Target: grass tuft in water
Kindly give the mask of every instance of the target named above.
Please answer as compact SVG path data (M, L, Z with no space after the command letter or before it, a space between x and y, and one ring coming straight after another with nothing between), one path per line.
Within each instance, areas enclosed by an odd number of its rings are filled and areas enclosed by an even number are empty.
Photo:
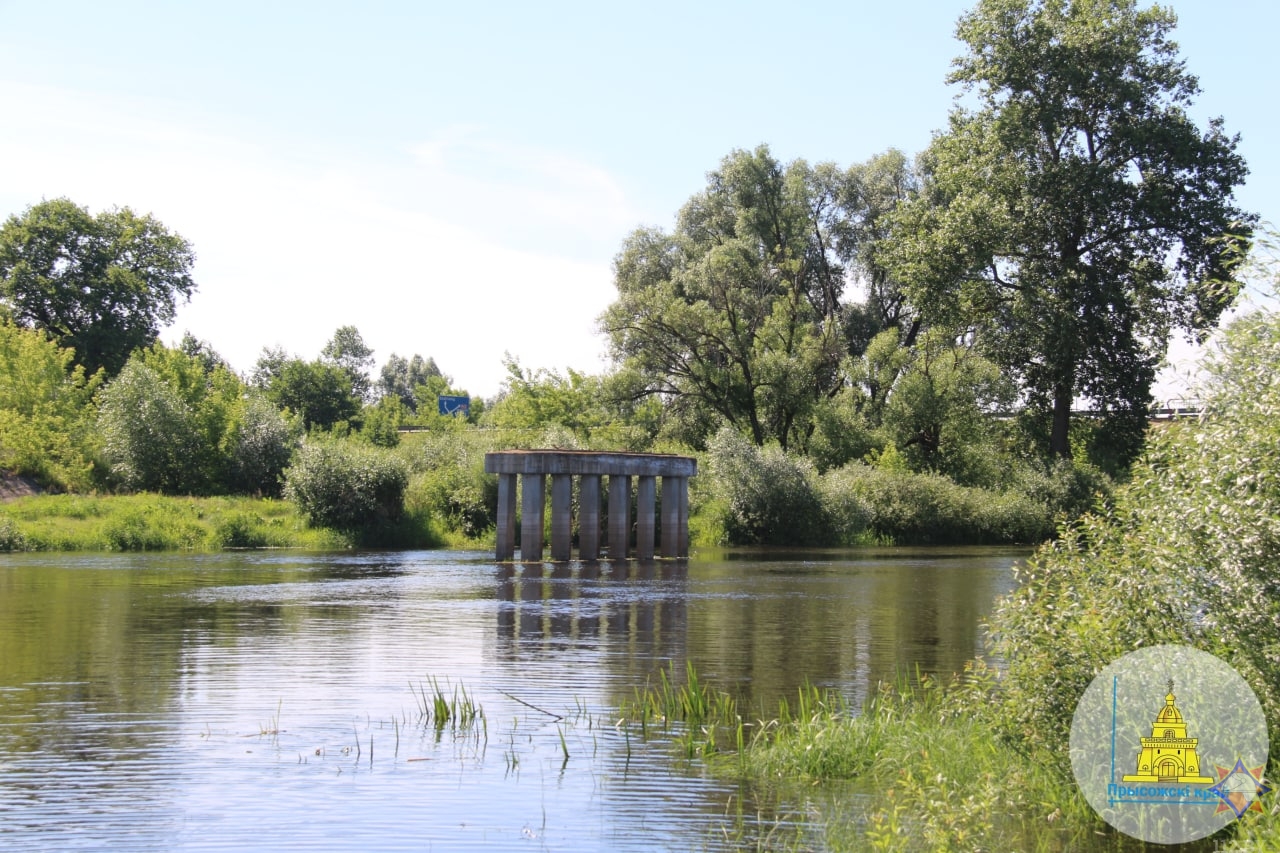
M487 743L487 723L483 709L467 692L463 685L455 685L450 696L435 677L430 677L426 684L419 682L416 688L411 682L410 687L418 707L418 721L420 725L433 727L438 735L448 728L455 736L473 735L482 736Z

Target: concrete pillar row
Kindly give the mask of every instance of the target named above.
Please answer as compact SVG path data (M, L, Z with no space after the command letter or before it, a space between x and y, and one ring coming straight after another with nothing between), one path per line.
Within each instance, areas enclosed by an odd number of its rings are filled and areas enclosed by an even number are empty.
M581 451L538 450L532 451L505 451L485 454L485 471L498 475L497 527L495 553L499 561L514 560L517 490L521 495L520 538L520 560L529 562L542 561L546 478L551 476L551 560L562 562L571 559L573 521L572 516L573 476L579 477L579 558L588 562L599 559L601 548L601 476L609 476L608 548L610 559L623 560L629 557L632 531L631 479L636 478L635 555L642 560L652 560L655 551L657 481L661 477L662 513L660 555L669 558L683 558L688 556L688 478L696 474L696 461L688 457L646 454Z

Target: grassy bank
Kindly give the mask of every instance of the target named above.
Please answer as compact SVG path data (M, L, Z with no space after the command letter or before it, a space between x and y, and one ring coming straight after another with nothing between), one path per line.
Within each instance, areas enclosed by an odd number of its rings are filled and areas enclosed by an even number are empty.
M322 550L361 547L433 548L443 543L424 514L406 513L399 521L352 532L311 526L290 502L242 497L177 497L146 494L120 496L44 495L20 498L0 506L0 551L214 551L232 548L294 548Z
M984 711L999 688L990 670L979 663L961 680L945 687L929 679L894 686L886 685L856 714L840 696L808 687L766 715L741 710L732 696L700 681L695 672L660 674L659 683L641 692L621 709L625 724L642 739L670 738L682 758L704 760L715 774L742 780L778 801L787 801L821 823L823 848L835 851L947 851L951 850L1126 851L1148 849L1110 828L1094 813L1061 763L1042 751L1015 748ZM1212 849L1280 851L1280 818L1271 812L1233 823ZM805 849L807 844L798 828L793 837L776 833L764 849Z

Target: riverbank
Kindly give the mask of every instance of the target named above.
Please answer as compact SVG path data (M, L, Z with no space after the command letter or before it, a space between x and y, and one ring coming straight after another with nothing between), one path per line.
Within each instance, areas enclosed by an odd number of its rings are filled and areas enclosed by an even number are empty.
M715 775L736 780L806 812L821 826L822 848L833 851L1014 850L1062 853L1069 851L1133 851L1147 848L1104 823L1086 801L1070 774L1062 772L1060 758L1039 748L1016 748L988 711L1001 705L1001 686L993 670L977 661L959 678L944 686L929 677L881 687L856 714L839 694L808 687L770 713L757 716L742 710L731 695L701 681L691 666L682 677L662 672L658 684L640 692L620 709L624 721L643 738L670 737L682 758L703 760ZM1187 848L1198 851L1280 851L1280 816L1270 809L1264 814L1249 813L1218 837ZM802 849L812 829L794 828L795 838L775 837L766 849Z
M172 497L145 493L119 496L53 495L26 495L4 503L0 510L0 551L215 551L240 548L292 548L316 550L338 550L359 547L430 548L445 544L444 537L432 528L426 515L407 512L399 521L356 532L310 526L292 503L273 499L241 497Z

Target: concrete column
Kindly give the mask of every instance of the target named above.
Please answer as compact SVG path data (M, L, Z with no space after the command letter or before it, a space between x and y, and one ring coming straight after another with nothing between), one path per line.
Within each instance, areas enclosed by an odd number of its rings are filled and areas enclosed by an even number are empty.
M678 536L676 557L682 559L687 558L689 553L689 541L688 518L689 514L688 503L688 477L678 477L676 486L679 505L679 519L677 528Z
M661 538L660 555L665 558L677 558L679 549L680 501L678 494L677 482L680 478L669 476L663 476L661 490Z
M572 535L571 518L571 503L572 481L570 474L553 474L551 490L551 561L566 562L570 560Z
M521 562L542 561L544 517L545 485L545 474L523 474L522 479Z
M636 500L637 506L636 535L636 557L642 560L652 560L654 555L655 537L655 512L656 480L654 476L642 475L637 478Z
M630 534L630 477L626 475L610 474L609 479L609 506L608 539L610 559L627 559L628 549Z
M517 474L498 474L498 492L496 544L496 560L501 561L514 560L515 544Z
M586 561L594 561L599 559L600 549L600 493L601 476L588 474L579 478L579 559Z

